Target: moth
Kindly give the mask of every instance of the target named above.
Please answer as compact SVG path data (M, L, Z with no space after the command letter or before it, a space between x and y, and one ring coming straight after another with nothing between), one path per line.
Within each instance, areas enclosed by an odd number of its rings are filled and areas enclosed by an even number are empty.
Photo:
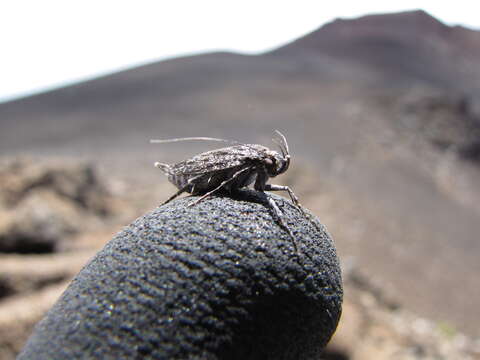
M264 146L256 144L245 144L229 140L206 137L195 137L159 140L151 140L152 143L162 143L193 140L217 141L234 143L235 145L201 153L181 162L170 164L157 162L153 165L162 170L167 176L169 181L177 187L178 191L165 201L162 205L166 204L185 192L195 195L202 195L188 206L193 206L222 189L231 192L253 185L254 189L261 192L270 191L286 191L295 205L300 206L297 196L288 186L269 184L267 180L287 171L289 167L291 158L287 141L285 137L280 131L276 130L277 137L272 140L278 145L280 152L272 150ZM273 198L266 196L268 202L281 226L286 229L293 240L295 251L297 247L293 234L282 219L282 213Z

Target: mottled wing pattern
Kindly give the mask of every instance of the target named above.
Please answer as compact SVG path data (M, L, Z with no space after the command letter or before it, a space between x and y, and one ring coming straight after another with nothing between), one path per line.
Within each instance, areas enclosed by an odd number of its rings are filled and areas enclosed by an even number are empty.
M170 170L171 174L180 175L196 175L228 169L247 164L250 160L258 160L264 157L264 153L269 149L263 146L252 144L246 145L238 145L214 150L199 154L189 159L170 165Z

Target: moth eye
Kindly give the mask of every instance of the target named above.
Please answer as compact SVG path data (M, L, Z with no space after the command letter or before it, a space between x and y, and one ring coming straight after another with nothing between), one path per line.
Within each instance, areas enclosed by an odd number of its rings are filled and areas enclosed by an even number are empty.
M274 165L273 164L273 163L272 159L268 158L267 157L264 161L265 165L270 166Z

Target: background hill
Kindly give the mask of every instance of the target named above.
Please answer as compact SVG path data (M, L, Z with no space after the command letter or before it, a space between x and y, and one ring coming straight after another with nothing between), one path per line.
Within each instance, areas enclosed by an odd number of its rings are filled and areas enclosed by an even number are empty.
M147 190L166 180L151 165L156 160L172 162L212 146L206 144L150 145L148 139L188 136L212 136L268 145L274 128L287 134L295 165L289 173L274 183L290 183L299 192L302 202L316 213L333 234L345 264L353 262L402 304L415 311L479 336L477 313L480 297L478 225L480 221L480 119L480 32L444 25L421 10L404 13L368 16L352 20L337 20L282 48L257 56L228 53L212 53L160 62L0 105L0 153L5 156L32 155L38 157L57 156L95 161L107 171ZM163 197L148 204L161 203Z

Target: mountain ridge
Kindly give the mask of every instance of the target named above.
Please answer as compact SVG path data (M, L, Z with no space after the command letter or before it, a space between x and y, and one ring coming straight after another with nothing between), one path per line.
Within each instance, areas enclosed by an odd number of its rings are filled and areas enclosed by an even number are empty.
M451 27L442 23L424 11L420 10L407 12L377 15L368 15L355 19L338 19L324 25L317 30L273 51L272 55L299 57L305 52L319 53L361 64L373 69L391 82L397 82L407 86L413 81L421 80L434 86L449 87L457 92L465 89L472 94L476 101L480 101L480 88L478 84L480 80L480 31L472 30L457 26Z
M405 12L381 14L367 15L356 18L337 18L313 31L273 50L257 55L250 55L234 52L223 51L202 53L197 55L185 56L159 61L155 61L139 66L135 66L128 69L82 81L58 88L5 102L0 105L14 103L44 95L60 92L83 84L89 84L98 80L111 79L119 75L128 73L132 71L140 72L159 64L180 63L192 58L235 56L248 58L252 57L256 58L268 55L284 55L303 50L317 51L321 50L314 43L319 40L322 46L323 42L335 42L346 39L337 39L345 36L350 37L361 38L367 35L373 35L378 38L379 34L383 32L382 36L389 35L398 37L398 26L405 28L408 35L412 32L425 38L439 37L450 42L461 45L467 55L472 56L479 56L478 60L480 61L480 31L457 25L449 26L444 24L423 10L414 10ZM397 28L388 28L392 23L396 23ZM327 39L334 34L334 39ZM342 55L337 52L335 55Z

